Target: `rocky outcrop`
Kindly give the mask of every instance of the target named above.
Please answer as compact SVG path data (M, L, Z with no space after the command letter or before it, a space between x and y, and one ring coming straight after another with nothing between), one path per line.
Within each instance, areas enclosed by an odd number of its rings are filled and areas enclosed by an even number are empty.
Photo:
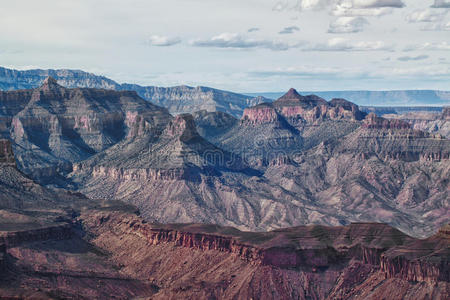
M4 273L3 273L6 269L7 264L6 257L6 245L0 243L0 269L1 273L0 274L0 279Z
M183 114L177 116L172 120L169 123L165 130L165 134L170 136L179 138L183 142L189 142L194 139L199 137L193 116L189 114Z
M408 281L417 282L428 282L432 283L440 281L449 281L448 270L449 266L448 261L446 264L438 265L431 263L426 263L419 261L413 261L409 260L403 256L398 256L394 258L387 258L386 256L382 256L381 263L380 267L385 274L387 278L392 278L399 277Z

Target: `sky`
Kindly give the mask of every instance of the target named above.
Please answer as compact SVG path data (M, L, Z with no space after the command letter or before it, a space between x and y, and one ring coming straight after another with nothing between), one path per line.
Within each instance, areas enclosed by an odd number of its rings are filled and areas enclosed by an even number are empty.
M47 69L67 68L83 70L108 77L119 82L135 83L143 85L172 86L178 85L207 86L239 92L280 92L292 87L302 90L316 91L335 90L450 89L450 0L163 0L15 0L0 2L0 66L24 70L36 68Z

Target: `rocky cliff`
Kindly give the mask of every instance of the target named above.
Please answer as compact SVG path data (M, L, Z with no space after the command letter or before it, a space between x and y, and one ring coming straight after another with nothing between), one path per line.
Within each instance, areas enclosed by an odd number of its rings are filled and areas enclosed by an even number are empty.
M448 296L448 280L439 276L409 279L399 269L393 274L395 281L386 274L384 261L385 253L401 248L410 249L410 244L427 245L426 241L413 239L386 225L362 223L337 228L316 226L292 228L263 233L242 232L232 228L213 225L187 224L165 225L149 224L133 216L109 212L91 212L81 217L83 228L93 234L92 242L99 247L112 251L114 260L126 264L125 272L131 274L151 274L150 280L161 288L155 299L174 298L207 298L213 296L218 299L239 298L292 299L332 299L340 297L346 299L377 299L390 290L390 299L426 299L431 292L440 300ZM432 268L433 264L423 254L415 255L423 268ZM440 246L435 245L428 248L438 251L448 246L448 241ZM449 260L444 252L436 256L445 261Z

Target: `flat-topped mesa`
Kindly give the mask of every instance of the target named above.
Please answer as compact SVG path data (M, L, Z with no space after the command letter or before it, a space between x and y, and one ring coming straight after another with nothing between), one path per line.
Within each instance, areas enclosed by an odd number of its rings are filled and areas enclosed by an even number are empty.
M188 142L193 140L199 137L193 116L190 114L182 114L177 116L172 120L170 121L165 130L166 134L173 137L177 137L183 142Z
M333 98L329 103L330 106L334 108L334 110L332 109L331 108L329 113L333 119L334 118L340 117L347 118L357 120L363 120L367 114L359 110L359 106L347 100L340 98Z
M252 125L268 123L274 123L278 121L280 117L275 109L272 104L268 103L263 103L250 108L245 108L241 122L244 124L252 124Z
M15 160L10 140L0 139L0 166L8 165L12 165L15 166Z
M374 113L369 113L365 119L364 118L363 125L361 125L365 128L372 129L382 129L386 130L393 129L398 129L400 130L411 129L411 125L407 122L402 120L396 119L387 119L380 117L379 117Z

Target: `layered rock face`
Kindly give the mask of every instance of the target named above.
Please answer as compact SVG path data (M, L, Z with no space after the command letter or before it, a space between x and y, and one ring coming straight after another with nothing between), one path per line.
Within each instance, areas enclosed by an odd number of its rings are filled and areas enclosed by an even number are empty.
M445 299L448 295L448 279L439 276L411 279L403 274L404 270L400 269L391 274L386 271L384 260L388 252L403 248L413 253L429 243L411 238L388 226L380 224L358 224L334 228L317 226L292 228L263 233L241 232L235 229L211 225L162 225L148 224L133 216L110 212L92 212L82 217L84 229L94 233L92 243L112 253L114 260L126 264L125 272L129 274L151 274L150 280L161 288L154 299L176 298L227 299L231 298L244 299L254 298L275 299L378 299L389 292L389 299L427 299L432 293L438 299ZM414 259L424 268L434 268L435 262L428 261L426 252L417 252ZM448 247L448 241L440 239L440 244L429 247L437 252ZM444 264L438 268L444 272L448 257L444 252L437 256Z
M80 296L99 299L145 297L156 299L336 299L418 299L447 299L449 295L448 260L448 237L444 236L448 229L443 229L440 233L425 240L414 239L387 225L371 223L361 223L338 227L310 226L288 228L267 232L243 232L230 227L200 224L149 224L133 213L128 212L119 206L107 206L97 203L97 209L91 207L68 219L69 224L37 229L23 229L19 232L10 231L2 236L7 243L0 245L0 297L42 298L76 298ZM419 266L422 272L411 278L411 268L407 262ZM398 256L405 262L398 267Z

